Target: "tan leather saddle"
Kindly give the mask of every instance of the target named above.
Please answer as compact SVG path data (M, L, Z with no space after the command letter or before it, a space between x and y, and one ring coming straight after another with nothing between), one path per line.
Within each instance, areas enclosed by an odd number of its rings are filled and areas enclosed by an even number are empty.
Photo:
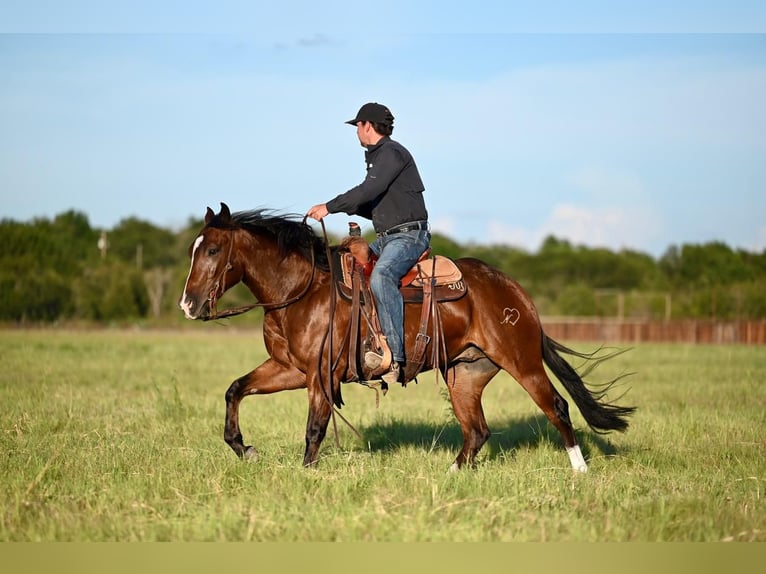
M446 257L438 255L430 257L430 248L424 252L416 263L401 280L400 290L406 303L423 302L424 285L428 284L434 288L434 297L437 302L457 300L464 296L466 292L466 287L460 270L452 260ZM371 252L360 255L360 242L354 242L357 246L348 252L340 252L341 272L341 279L339 283L340 292L346 300L351 300L353 296L353 275L356 264L361 267L365 281L368 281L377 259ZM367 243L362 239L365 248L369 249Z
M349 382L370 380L386 370L390 364L390 353L381 330L375 309L375 305L369 284L369 277L377 260L366 241L360 237L349 237L344 240L339 251L340 261L340 277L337 282L339 293L352 305L351 314L349 353ZM443 339L441 335L441 323L436 303L457 300L464 296L467 289L460 270L451 259L438 255L430 257L430 247L402 279L400 290L406 303L422 303L418 332L413 349L407 353L408 360L405 369L405 384L419 373L425 362L425 352L429 342L435 340L432 350L434 367L438 364L439 353L438 342ZM377 369L372 369L360 364L359 339L359 328L363 314L368 326L367 337L363 344L362 352L371 350L382 355L385 359ZM433 337L426 333L430 317ZM387 389L386 383L381 383L384 393Z

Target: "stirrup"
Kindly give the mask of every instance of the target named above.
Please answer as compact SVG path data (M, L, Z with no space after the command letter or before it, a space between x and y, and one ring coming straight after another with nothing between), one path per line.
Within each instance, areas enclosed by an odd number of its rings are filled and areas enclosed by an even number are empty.
M382 348L382 352L380 353L370 350L365 353L364 358L365 366L369 368L371 375L378 375L388 370L392 363L392 355L390 349L386 343L385 336L381 335L380 338L380 345Z
M364 356L364 360L365 366L373 371L377 370L381 366L384 357L381 355L372 351L367 351Z

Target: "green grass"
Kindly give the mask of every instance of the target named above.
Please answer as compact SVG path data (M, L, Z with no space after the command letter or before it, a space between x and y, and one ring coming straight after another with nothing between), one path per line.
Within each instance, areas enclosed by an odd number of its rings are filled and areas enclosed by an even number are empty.
M0 477L0 541L151 541L156 540L281 541L766 541L766 355L763 348L736 346L641 345L603 365L595 374L598 381L627 370L638 372L626 381L631 390L622 402L640 407L627 434L597 435L589 431L570 400L571 412L591 471L583 476L573 474L557 433L517 383L500 374L485 391L484 406L493 436L482 452L476 469L447 473L462 441L442 384L430 372L405 389L393 388L376 409L374 391L345 384L343 414L365 438L361 441L338 419L341 448L335 446L332 424L322 448L318 470L301 467L307 407L305 390L248 398L243 402L241 423L246 442L259 450L258 461L240 462L222 439L224 393L232 380L250 370L265 358L260 335L212 324L181 332L131 331L0 331ZM574 343L573 347L587 351L594 346Z

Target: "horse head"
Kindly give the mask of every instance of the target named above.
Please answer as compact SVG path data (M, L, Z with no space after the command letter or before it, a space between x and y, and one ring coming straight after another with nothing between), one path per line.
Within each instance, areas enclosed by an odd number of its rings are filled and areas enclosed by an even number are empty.
M225 203L221 203L221 209L217 215L209 206L205 216L205 226L190 246L189 251L191 261L190 269L179 304L187 319L203 319L215 314L215 304L224 292L235 285L241 280L242 272L232 259L235 239L236 226L232 221L230 210Z

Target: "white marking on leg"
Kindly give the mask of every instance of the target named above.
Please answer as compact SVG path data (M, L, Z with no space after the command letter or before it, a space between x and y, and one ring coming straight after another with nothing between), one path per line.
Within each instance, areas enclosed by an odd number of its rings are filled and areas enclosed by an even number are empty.
M450 473L454 473L459 471L460 470L458 465L457 462L453 462L453 464L449 467L448 472Z
M184 311L186 318L191 319L195 318L191 314L189 301L187 301L186 288L192 272L197 251L204 239L203 234L197 237L194 243L192 251L190 267L180 304L181 309Z
M569 448L565 448L569 456L572 467L576 472L586 473L588 468L581 451L579 445L574 445L576 446Z

